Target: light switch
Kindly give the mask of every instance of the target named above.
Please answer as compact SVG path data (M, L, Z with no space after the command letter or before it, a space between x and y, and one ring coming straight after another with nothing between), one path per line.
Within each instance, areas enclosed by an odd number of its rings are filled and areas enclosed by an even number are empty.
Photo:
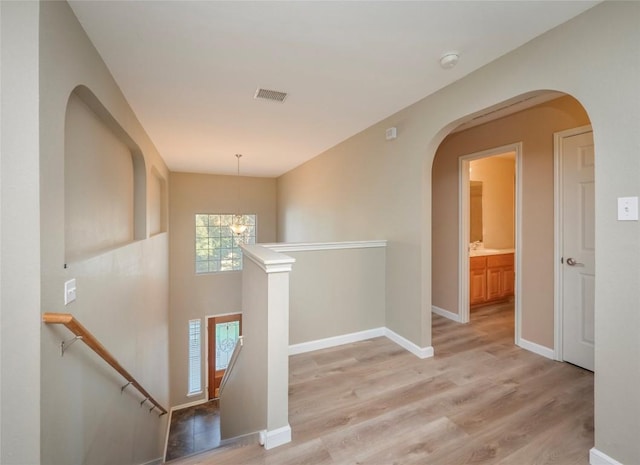
M618 197L618 221L638 221L638 197Z
M76 280L75 278L65 282L64 287L64 301L65 305L67 305L75 300L76 300Z

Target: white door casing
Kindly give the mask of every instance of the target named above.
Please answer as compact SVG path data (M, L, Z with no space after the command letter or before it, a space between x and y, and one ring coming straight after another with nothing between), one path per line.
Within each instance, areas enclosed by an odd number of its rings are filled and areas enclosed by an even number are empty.
M594 345L595 249L595 229L594 210L595 192L593 135L589 126L555 134L556 176L556 296L556 358L594 371Z
M459 238L458 242L459 246L458 265L459 272L458 281L458 314L460 323L466 323L470 322L469 283L469 243L470 239L469 210L469 166L471 161L511 152L515 152L515 255L514 259L515 275L515 316L514 341L516 345L521 345L521 329L522 313L521 286L522 208L522 142L515 143L459 157L459 201L458 210Z

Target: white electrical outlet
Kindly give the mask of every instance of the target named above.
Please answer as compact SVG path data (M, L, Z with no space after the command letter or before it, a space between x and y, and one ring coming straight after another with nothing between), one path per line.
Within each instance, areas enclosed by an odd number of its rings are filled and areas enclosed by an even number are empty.
M67 305L75 300L76 300L76 278L69 280L64 283L64 301L65 305Z
M618 200L618 221L638 221L638 197L619 197Z

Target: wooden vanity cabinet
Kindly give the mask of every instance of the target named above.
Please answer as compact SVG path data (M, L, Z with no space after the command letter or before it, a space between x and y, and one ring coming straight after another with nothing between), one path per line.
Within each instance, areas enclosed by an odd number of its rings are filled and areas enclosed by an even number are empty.
M482 256L477 257L471 257L470 262L470 306L481 304L487 301L487 284L486 261L486 257Z
M504 254L470 257L470 306L480 305L501 300L505 300L514 295L514 281L515 277L514 266L514 253Z

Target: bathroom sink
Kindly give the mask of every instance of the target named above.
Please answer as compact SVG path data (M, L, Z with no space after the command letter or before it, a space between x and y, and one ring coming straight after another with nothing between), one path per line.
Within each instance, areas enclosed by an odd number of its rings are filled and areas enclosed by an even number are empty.
M469 255L472 257L477 256L496 255L500 254L513 253L515 249L496 249L478 248L480 249L470 250L470 251Z

